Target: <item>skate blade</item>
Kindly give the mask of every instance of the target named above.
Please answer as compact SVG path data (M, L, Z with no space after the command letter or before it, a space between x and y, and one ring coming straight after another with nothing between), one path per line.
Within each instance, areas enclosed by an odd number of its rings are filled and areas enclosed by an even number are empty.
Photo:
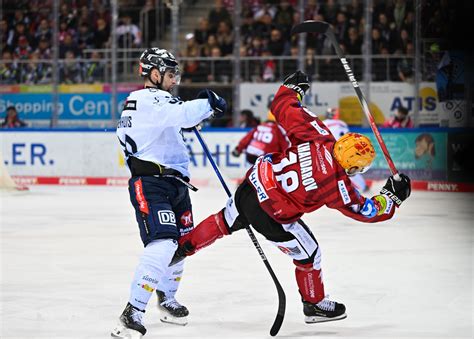
M111 333L111 337L117 338L128 339L139 339L143 338L142 334L139 332L135 330L127 328L122 324L118 324L112 331Z
M168 314L164 314L164 312L161 312L160 321L164 323L167 323L175 325L183 326L187 325L188 321L186 316L184 317L175 317Z
M347 316L345 313L341 315L336 317L329 318L325 317L313 316L305 316L305 323L309 324L327 322L341 320L346 318Z

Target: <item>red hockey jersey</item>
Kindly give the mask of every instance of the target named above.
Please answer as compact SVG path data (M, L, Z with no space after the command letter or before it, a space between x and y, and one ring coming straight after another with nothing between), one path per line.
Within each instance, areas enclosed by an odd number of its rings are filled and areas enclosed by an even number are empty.
M296 221L305 213L314 211L325 205L330 208L336 209L354 219L364 222L374 222L386 220L392 217L395 207L393 202L387 197L381 195L368 199L360 195L352 185L350 180L344 170L333 157L332 152L336 140L329 130L317 116L301 105L294 91L281 86L272 103L271 110L275 116L278 123L286 130L291 145L284 153L273 153L259 157L255 164L247 173L247 179L255 189L262 208L275 220L281 223L290 223Z
M240 154L245 150L247 154L258 156L269 153L276 152L284 152L289 146L289 142L284 131L282 129L276 122L268 121L254 128L241 139L236 148Z

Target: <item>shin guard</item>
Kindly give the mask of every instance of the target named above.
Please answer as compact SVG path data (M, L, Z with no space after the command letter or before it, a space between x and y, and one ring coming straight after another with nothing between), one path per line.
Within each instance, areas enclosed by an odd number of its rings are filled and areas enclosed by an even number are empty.
M179 239L179 246L184 249L186 256L190 256L201 249L210 245L218 239L226 235L230 234L229 228L224 220L223 209L217 213L210 216L197 225L193 230Z
M322 274L321 270L317 270L313 268L313 263L306 264L302 264L296 261L293 262L296 266L295 272L297 284L301 295L304 301L312 303L317 303L321 301L325 296L324 287L322 279Z

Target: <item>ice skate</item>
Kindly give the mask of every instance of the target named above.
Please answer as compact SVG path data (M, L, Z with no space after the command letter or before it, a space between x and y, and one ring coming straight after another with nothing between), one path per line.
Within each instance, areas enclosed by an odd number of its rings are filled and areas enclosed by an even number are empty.
M179 303L175 298L167 298L164 292L157 290L156 291L158 299L158 308L161 314L160 319L162 322L179 325L187 325L187 317L189 313L188 309L184 306Z
M143 337L146 333L146 329L143 325L142 319L144 312L138 309L129 303L128 303L119 319L119 322L115 328L111 331L111 336L117 338L138 339Z
M305 322L309 324L314 323L325 322L339 320L346 318L347 316L345 312L346 308L345 308L344 304L339 303L329 300L326 296L323 300L316 304L311 303L303 300L303 311L305 315Z

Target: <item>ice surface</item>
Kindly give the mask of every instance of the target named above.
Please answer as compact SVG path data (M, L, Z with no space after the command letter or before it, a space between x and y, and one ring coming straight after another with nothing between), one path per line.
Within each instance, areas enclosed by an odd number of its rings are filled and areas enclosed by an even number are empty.
M464 193L439 193L415 191L393 220L379 224L364 224L356 222L325 208L304 217L321 245L326 290L332 299L346 303L348 318L339 322L308 325L304 323L301 304L294 279L294 269L291 260L259 236L260 242L287 294L287 311L279 336L283 338L473 338L473 195ZM1 293L0 338L107 338L128 299L129 285L142 247L126 187L59 187L33 186L30 192L0 192L1 214ZM269 275L245 231L241 231L216 243L188 260L178 299L190 309L189 324L183 328L159 322L155 296L150 302L145 317L148 333L145 338L267 338L277 310L277 294ZM222 189L217 187L202 188L196 193L191 193L196 222L224 206L226 197Z

